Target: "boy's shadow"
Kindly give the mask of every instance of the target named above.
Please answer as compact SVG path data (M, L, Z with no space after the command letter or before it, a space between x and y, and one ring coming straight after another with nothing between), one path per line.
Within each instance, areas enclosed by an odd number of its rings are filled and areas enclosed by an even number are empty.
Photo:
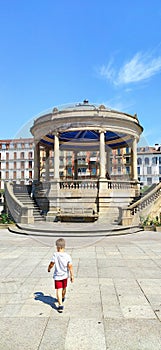
M42 292L35 292L34 295L35 296L35 300L38 300L42 302L51 306L52 308L57 310L57 308L55 304L56 301L57 303L57 299L52 297L48 295L44 295L44 293Z

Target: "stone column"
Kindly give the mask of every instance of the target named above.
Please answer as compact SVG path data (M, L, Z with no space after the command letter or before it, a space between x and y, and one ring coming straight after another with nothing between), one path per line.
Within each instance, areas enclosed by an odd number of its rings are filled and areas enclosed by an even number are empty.
M111 166L110 162L110 158L111 150L108 146L108 148L106 152L106 170L110 176L110 164Z
M102 129L100 132L100 174L98 184L99 189L98 190L98 199L99 221L103 223L106 218L107 214L107 208L109 205L107 198L108 197L110 197L110 190L108 189L106 175L106 161L105 142L105 133Z
M49 179L49 150L47 147L45 151L47 151L44 153L46 153L45 168L45 179L48 183Z
M54 180L59 179L59 138L58 134L55 134L54 143Z
M132 180L138 181L136 180L138 180L137 165L137 141L136 137L134 137L132 145L131 156L132 154Z
M77 180L78 178L78 163L77 156L77 152L74 152L74 180Z
M58 134L55 134L54 141L54 180L50 182L49 200L49 210L46 219L48 221L55 221L57 220L57 216L60 210L59 201L60 190L59 177L59 138Z
M100 178L104 179L106 174L106 159L105 144L105 138L104 131L101 130L100 133Z
M38 141L34 140L34 181L40 181L40 145Z

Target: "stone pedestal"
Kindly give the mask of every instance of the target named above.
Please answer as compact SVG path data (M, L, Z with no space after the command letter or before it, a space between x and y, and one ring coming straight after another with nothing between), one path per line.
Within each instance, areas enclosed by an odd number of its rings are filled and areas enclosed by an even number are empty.
M56 221L57 219L57 215L60 211L59 200L59 193L60 189L59 180L55 180L51 182L50 189L48 197L49 201L49 210L46 217L46 221L51 222Z

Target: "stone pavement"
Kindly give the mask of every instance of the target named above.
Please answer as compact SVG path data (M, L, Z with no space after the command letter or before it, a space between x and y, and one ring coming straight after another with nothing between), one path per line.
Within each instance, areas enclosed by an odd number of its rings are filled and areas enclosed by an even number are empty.
M56 309L55 293L53 286L52 273L47 273L47 267L55 248L55 241L57 237L40 237L17 235L6 230L0 230L0 350L122 350L161 350L161 234L157 232L140 232L129 235L105 237L70 237L66 238L67 251L72 255L75 274L75 280L73 284L69 282L64 314L59 314Z

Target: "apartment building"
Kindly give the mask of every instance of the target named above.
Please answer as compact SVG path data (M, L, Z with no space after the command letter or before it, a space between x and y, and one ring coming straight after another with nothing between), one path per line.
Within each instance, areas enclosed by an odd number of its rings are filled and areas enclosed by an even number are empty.
M33 180L34 161L33 138L20 138L20 139L10 140L12 139L4 140L0 140L0 189L3 190L4 188L4 181L8 180L9 181L14 181L17 183L26 184Z
M0 140L0 190L4 190L4 181L12 181L21 184L29 184L34 178L34 149L33 138L19 138L21 139L9 140ZM76 154L70 151L60 151L60 178L64 179L73 178L74 168L76 166L78 170L78 179L91 178L95 178L99 176L99 152L95 151L89 152L85 152L81 151ZM142 184L144 186L148 186L161 181L161 145L155 145L155 147L138 147L137 151L138 173L138 179ZM127 148L115 149L110 152L109 163L109 170L111 178L118 179L129 179L131 172L131 147L125 147ZM45 178L47 160L49 163L49 169L50 179L54 178L54 150L49 150L48 159L44 148L40 149L40 172L42 182Z
M155 183L159 183L161 180L161 145L157 144L156 143L154 147L138 147L137 152L138 173L138 177L139 181L144 185L142 186L150 186Z

